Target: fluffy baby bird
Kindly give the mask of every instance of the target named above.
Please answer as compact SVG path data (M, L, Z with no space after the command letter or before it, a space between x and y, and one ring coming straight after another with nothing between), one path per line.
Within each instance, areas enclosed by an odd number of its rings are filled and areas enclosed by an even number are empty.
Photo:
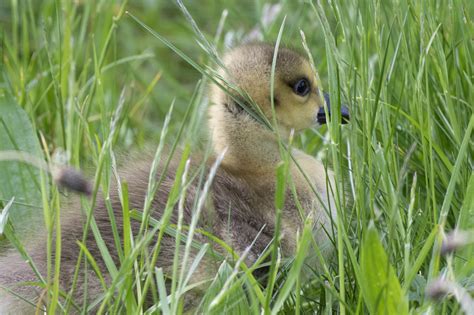
M229 51L223 58L224 68L217 70L223 80L235 88L225 91L214 83L210 88L209 126L214 150L216 156L225 151L225 155L212 182L208 200L201 214L198 227L223 240L239 255L245 253L245 263L250 267L265 250L274 237L275 223L275 209L276 169L281 161L277 130L282 139L288 139L292 131L298 131L326 122L323 107L324 100L309 62L304 56L290 49L282 48L278 50L274 79L274 94L271 93L271 71L274 54L274 46L262 43L242 45ZM328 182L333 181L331 173L326 172L321 162L299 150L291 149L294 161L290 162L289 174L296 189L297 198L288 190L282 213L280 243L282 255L290 257L296 253L297 237L307 216L312 215L315 221L314 232L316 241L322 244L329 242L325 230L330 230L331 198L327 191ZM10 252L0 257L0 285L16 294L0 289L0 313L35 313L35 307L44 307L48 302L48 294L44 289L30 284L38 281L38 277L27 263L16 253ZM62 210L61 232L62 244L59 280L62 291L70 293L80 249L76 240L82 240L84 216L77 206ZM124 171L121 176L129 183L129 208L142 210L147 192L151 161L133 161L133 168ZM77 305L94 302L103 295L104 289L99 278L90 266L86 269L82 263L73 294L73 298ZM165 175L151 206L151 217L158 220L162 217L175 176L180 157L174 156L166 172L163 163L159 164L157 176ZM105 202L99 198L93 214L103 239L116 265L120 269L120 258L114 238L111 222ZM170 274L175 253L175 237L164 233L156 265ZM85 245L97 264L108 286L113 282L93 235L90 231ZM200 190L197 178L188 187L184 208L183 224L189 226ZM29 254L44 278L47 272L46 239L29 246ZM206 256L201 262L191 281L195 282L212 279L220 263ZM119 234L122 240L123 212L117 188L111 188L110 199ZM273 130L256 117L259 110L268 122L277 123ZM132 232L136 235L140 228L140 222L132 219ZM209 239L197 233L194 240L203 243L210 243ZM226 255L224 250L211 242L212 251ZM192 154L191 159L196 160L190 169L197 169L202 162ZM178 222L178 211L176 206L171 217L171 223ZM198 286L193 293L197 300L202 295ZM157 241L154 237L147 246L151 251ZM343 109L342 117L348 119L347 109ZM249 98L258 106L258 110L252 107ZM304 177L297 164L310 179ZM150 293L148 305L153 303ZM69 312L78 312L72 307ZM187 261L190 266L192 257ZM212 158L207 165L212 165Z

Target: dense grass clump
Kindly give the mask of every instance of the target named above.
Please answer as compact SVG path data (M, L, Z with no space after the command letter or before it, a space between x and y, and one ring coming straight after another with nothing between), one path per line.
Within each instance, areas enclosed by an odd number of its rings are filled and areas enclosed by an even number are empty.
M0 210L0 245L14 246L27 257L23 245L43 223L48 231L48 255L62 245L52 236L65 200L48 174L52 165L67 164L87 171L94 180L92 198L82 198L83 208L89 215L99 190L106 194L115 180L116 156L153 147L158 160L163 151L182 147L184 157L208 150L206 129L207 83L214 78L212 70L225 48L250 40L277 42L308 52L335 107L346 103L351 109L351 123L343 127L335 119L321 129L307 131L295 138L292 145L324 160L334 172L339 184L332 188L338 215L329 230L335 257L319 256L320 264L308 282L301 282L298 265L307 253L302 249L292 262L272 258L268 286L259 285L243 263L235 256L223 263L196 312L275 313L407 314L412 313L447 314L471 311L474 282L474 181L473 169L474 87L474 1L437 1L280 1L269 5L258 1L146 1L109 1L5 0L0 3L1 42L0 85ZM181 313L188 272L176 264L172 286L165 286L164 272L139 255L148 236L145 232L138 239L124 236L124 261L110 270L114 279L131 279L114 283L101 300L93 301L103 313ZM74 307L87 312L87 305L59 302L62 293L55 275L59 270L58 259L50 255L47 278L41 279L52 301L48 312L67 312ZM150 220L148 230L193 235L193 226L157 228L160 223ZM128 220L138 220L147 209L129 209L124 206L125 232ZM143 302L143 290L154 291L155 305L147 310ZM179 202L185 184L178 180L170 202ZM308 248L312 238L302 230L300 248ZM201 246L183 236L183 246ZM126 204L127 184L121 184L121 192ZM151 181L149 198L160 183ZM178 174L185 180L185 159ZM93 262L85 247L83 259ZM27 156L12 151L28 151ZM93 220L86 223L93 231Z

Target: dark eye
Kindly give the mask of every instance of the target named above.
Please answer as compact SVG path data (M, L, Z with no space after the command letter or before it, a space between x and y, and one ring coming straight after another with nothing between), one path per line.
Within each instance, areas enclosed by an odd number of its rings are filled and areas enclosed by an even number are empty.
M293 91L298 95L301 96L305 96L310 92L311 88L309 81L306 79L300 79L295 83L293 87Z

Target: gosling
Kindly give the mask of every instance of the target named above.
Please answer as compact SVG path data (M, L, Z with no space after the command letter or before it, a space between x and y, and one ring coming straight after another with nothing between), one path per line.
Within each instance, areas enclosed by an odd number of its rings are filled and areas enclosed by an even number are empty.
M274 237L275 223L275 210L276 170L282 160L278 139L288 139L292 133L327 122L323 106L324 99L309 61L302 54L286 48L280 48L277 55L274 79L274 94L270 89L274 46L262 43L252 43L232 49L223 58L223 68L218 69L219 78L210 87L209 125L215 156L225 153L211 186L209 202L204 207L198 226L224 241L239 255L245 254L245 262L249 267L260 257ZM321 244L329 242L326 230L330 229L332 201L327 191L327 183L335 181L330 172L326 171L321 162L299 150L291 149L294 160L290 162L289 173L297 193L297 201L291 191L287 193L282 213L280 243L282 255L288 257L294 256L297 246L297 236L307 216L312 215L315 221L314 232L315 240ZM17 253L10 252L0 258L0 286L7 288L23 298L19 298L9 292L0 290L0 313L35 313L35 305L42 307L48 302L42 288L24 284L39 281L30 267ZM78 208L63 209L61 225L62 237L60 284L64 292L70 292L74 271L80 251L77 240L82 240L84 216ZM143 209L151 165L151 161L139 161L121 175L129 184L129 209ZM160 219L165 208L179 162L179 157L174 157L165 174L163 163L159 165L157 176L165 175L151 206L151 218ZM90 266L85 271L82 264L73 296L79 305L86 299L90 303L103 294L103 288L99 279ZM120 261L106 204L103 199L99 199L94 210L94 218L115 264L119 265ZM175 248L175 238L165 233L156 265L171 273ZM86 243L87 249L94 258L108 286L112 281L94 237L90 231ZM46 277L46 239L30 246L29 253L42 275ZM187 197L184 203L184 224L190 224L195 201L199 196L197 179L189 185ZM193 277L194 282L211 279L215 274L219 265L205 258ZM123 223L122 208L117 188L111 190L110 199L121 240ZM140 222L132 219L132 232L136 235L140 228ZM270 129L257 115L258 111L274 126ZM199 242L206 243L210 240L198 233L194 238ZM171 220L172 224L178 221L178 210L174 208ZM224 91L221 87L225 81L235 88ZM348 118L348 111L344 108L341 114L345 122ZM215 245L211 245L217 252L226 253ZM297 166L309 177L309 182ZM249 99L259 108L253 108ZM152 241L148 246L151 250L154 245ZM200 161L196 161L194 168L198 167Z

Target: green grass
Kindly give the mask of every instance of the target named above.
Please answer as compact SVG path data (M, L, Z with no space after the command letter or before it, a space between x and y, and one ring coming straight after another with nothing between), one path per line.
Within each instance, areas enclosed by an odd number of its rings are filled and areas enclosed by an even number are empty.
M309 130L294 138L292 145L326 161L338 180L334 193L338 215L334 228L334 259L320 255L321 266L306 284L299 277L302 260L312 241L308 224L301 233L300 250L291 265L277 256L277 241L269 248L270 273L267 287L258 286L251 272L255 266L247 266L235 255L233 264L224 264L203 298L199 311L247 313L323 313L327 314L402 313L455 314L463 308L454 297L433 301L424 296L428 284L441 276L474 294L474 244L443 257L440 251L444 234L458 227L474 237L473 115L474 93L474 4L470 1L336 1L327 2L280 1L281 10L271 23L263 23L264 1L185 1L185 9L170 1L109 1L5 0L0 3L1 43L0 116L0 150L24 150L55 164L65 159L74 167L91 170L96 184L91 202L82 200L89 219L86 225L95 235L113 280L102 300L95 301L102 311L138 313L178 313L182 307L181 294L187 290L189 270L182 270L176 259L170 293L165 291L163 270L153 264L160 252L159 241L146 259L139 258L154 234L174 233L180 246L202 252L207 248L185 236L202 232L191 226L165 224L171 211L186 195L186 184L196 175L205 186L203 169L191 174L184 161L196 151L208 151L205 125L207 100L206 84L214 78L204 73L217 62L215 52L222 53L230 41L237 43L257 29L264 40L290 45L304 51L302 32L324 87L337 107L342 101L351 107L351 123L344 127L334 122L318 130ZM183 148L183 159L162 221L144 219L140 235L124 243L120 267L113 264L90 212L99 188L106 193L113 181L113 169L124 152L139 152L152 146L159 161L165 146ZM5 234L17 248L28 235L26 226L37 226L43 217L49 232L48 254L61 243L52 243L52 231L64 200L42 171L0 160L0 174L17 174L0 177L0 208L7 208L16 233L7 225ZM121 199L124 209L124 235L130 235L129 222L150 211L149 199L144 209L127 209L127 184L122 182ZM51 257L46 280L51 298L62 294L56 277L58 265ZM74 307L87 310L80 300L73 303L50 303L49 312L64 312ZM152 292L157 304L147 311L142 304L146 292ZM282 192L286 186L285 163L277 177ZM144 280L139 288L132 288L133 280L122 281L130 275ZM161 182L151 176L149 197ZM35 177L35 185L10 185L14 182L29 183ZM95 266L85 247L82 254ZM196 205L197 210L205 200L204 194ZM281 199L283 193L276 195L276 209ZM7 205L13 195L17 196L11 207Z

